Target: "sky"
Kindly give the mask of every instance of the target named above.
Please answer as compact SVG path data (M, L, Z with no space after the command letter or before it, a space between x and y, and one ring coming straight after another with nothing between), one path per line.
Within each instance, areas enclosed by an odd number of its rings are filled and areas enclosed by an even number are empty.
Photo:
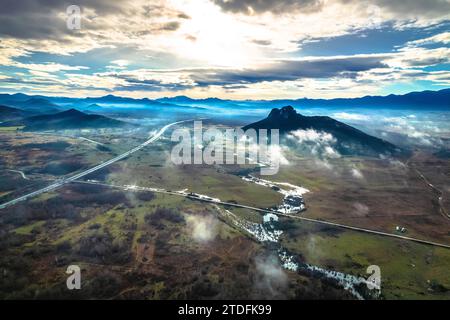
M413 91L438 90L450 87L450 0L149 0L60 0L2 0L0 8L0 92L79 97L111 94L139 98L145 97L152 98L185 95L195 98L217 97L227 99L261 99L357 97L368 95L402 94ZM80 29L68 28L67 20L74 21L66 10L71 4L80 7Z

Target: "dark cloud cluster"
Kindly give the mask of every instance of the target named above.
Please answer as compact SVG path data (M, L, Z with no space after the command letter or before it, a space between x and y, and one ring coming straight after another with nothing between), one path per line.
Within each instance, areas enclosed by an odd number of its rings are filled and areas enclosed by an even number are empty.
M2 0L0 14L0 35L14 38L25 39L57 39L63 34L67 34L67 29L65 21L61 20L59 15L66 12L67 7L74 4L73 1L67 0L6 0ZM88 8L93 9L97 12L105 14L116 13L122 11L123 2L104 0L77 0L75 4L83 8Z
M113 1L109 0L79 0L75 1L67 0L2 0L0 14L0 36L22 39L42 40L40 39L60 40L69 35L84 36L91 31L99 31L112 27L106 24L95 24L96 18L114 17L117 19L128 21L130 26L136 25L137 18L150 19L162 16L170 20L164 23L159 22L152 28L152 32L174 31L178 29L182 20L190 19L190 17L183 12L173 11L159 4L143 5L140 7L130 0ZM65 18L67 7L74 4L80 7L83 15L87 12L95 12L94 16L83 16L81 32L74 33L67 29ZM144 36L146 30L142 30Z
M261 40L255 39L257 40L253 40L252 42L261 46L269 46L273 43L269 40Z
M192 85L187 85L179 83L163 83L162 81L151 79L145 80L141 80L130 77L126 77L120 76L120 78L125 80L128 84L116 87L115 90L122 91L151 91L156 92L169 90L167 91L179 91L192 88Z
M380 56L346 57L336 57L307 60L284 60L273 63L266 67L258 69L231 70L227 69L207 70L198 70L190 76L199 86L242 84L248 84L269 81L291 81L306 78L329 78L338 76L345 77L354 77L358 72L370 70L376 68L382 68L387 67L382 61L385 56Z
M430 17L435 16L448 16L448 12L450 12L450 2L447 0L405 0L401 1L383 0L359 0L360 4L363 6L374 5L393 13L402 14L414 14L420 16ZM345 2L350 0L339 0Z
M376 68L383 68L387 66L382 62L386 57L383 55L365 56L334 57L318 59L304 60L283 60L272 63L265 67L257 69L221 69L211 68L183 69L172 72L182 72L189 81L181 82L164 82L153 79L148 79L144 80L138 79L136 74L126 72L120 73L110 73L109 76L125 80L126 84L121 86L116 90L137 91L162 91L167 90L176 91L185 90L197 87L221 86L224 88L233 90L243 88L247 85L264 82L279 81L293 81L306 78L321 79L325 79L335 77L344 77L355 78L359 72L366 71ZM166 73L171 73L171 71L163 71ZM159 72L155 70L155 75Z
M279 0L275 1L271 0L214 0L212 1L225 10L237 13L242 13L246 14L270 12L277 13L302 10L304 12L312 12L319 11L323 5L323 0Z
M321 0L228 0L211 0L225 11L236 13L251 14L257 14L269 12L276 14L293 12L306 13L313 13L321 10L325 6L325 1ZM385 11L397 14L404 15L411 14L428 17L439 16L445 16L450 10L450 2L446 0L405 0L401 1L383 0L335 0L334 2L346 5L360 6L361 10L366 10L371 6L376 6ZM327 2L331 4L333 1Z

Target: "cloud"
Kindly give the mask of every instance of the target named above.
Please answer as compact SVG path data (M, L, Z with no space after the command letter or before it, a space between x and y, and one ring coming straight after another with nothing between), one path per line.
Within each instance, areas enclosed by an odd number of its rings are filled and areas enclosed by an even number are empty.
M253 40L253 44L254 43L261 46L268 46L272 44L273 43L269 40Z
M116 65L120 67L127 67L125 66L129 65L130 61L123 59L119 59L117 60L111 61L111 63Z
M332 172L336 174L335 170L334 172L334 167L329 161L325 159L314 159L314 165L321 169L325 169Z
M177 91L192 88L197 84L190 78L189 73L182 70L160 70L139 69L135 70L128 70L113 72L107 72L100 75L119 79L123 81L119 88L115 88L118 90L133 91L137 90L148 91L162 91L166 90L173 91Z
M352 120L361 121L365 121L370 119L370 117L366 115L353 113L339 112L340 113L335 113L331 116L334 118L345 120Z
M430 124L428 121L418 120L409 116L389 117L384 117L381 119L384 136L388 136L391 134L399 135L403 137L402 143L407 143L405 144L433 147L439 147L445 145L445 143L436 133L440 133L440 128L434 124Z
M245 84L262 82L267 81L290 81L305 78L329 78L338 76L349 77L356 76L357 72L365 71L377 68L382 68L386 66L382 62L383 57L376 55L374 56L368 55L365 56L331 57L309 58L298 60L287 60L273 61L262 67L253 69L232 70L228 69L204 70L192 74L191 77L199 86L235 84Z
M9 0L4 0L2 3L2 9L0 12L0 35L22 39L47 39L51 38L55 39L67 34L67 29L65 19L65 13L67 7L74 4L73 1L33 0L23 0L19 1ZM77 0L76 4L88 12L92 11L99 14L106 15L122 11L128 1L90 0Z
M119 70L123 66L110 66L116 71L103 73L102 76L116 77L125 81L124 85L116 90L123 90L162 91L167 90L176 91L202 87L220 86L235 89L246 89L248 84L257 84L267 82L295 81L301 79L315 78L320 79L341 76L348 78L356 77L358 72L382 67L383 65L381 61L384 56L368 56L329 57L307 58L300 60L290 60L272 61L258 68L251 69L215 68L158 69ZM342 86L348 87L347 83Z
M357 179L364 179L364 176L360 170L356 168L352 168L351 171L352 176Z
M321 132L311 129L307 129L309 130L299 130L293 131L287 136L290 138L294 138L299 142L297 143L312 142L316 142L322 144L327 144L336 142L336 140L331 133Z
M368 206L359 202L355 202L354 204L353 202L353 207L352 214L354 214L358 216L366 217L369 214L370 210Z
M407 166L402 162L396 159L390 159L392 158L388 159L390 165L393 166L396 170L400 170L405 171L407 170Z
M331 146L327 145L328 146L324 146L324 148L323 155L327 158L339 158L340 156L339 152L338 152L333 148Z
M416 47L405 47L400 49L398 53L392 55L391 58L385 60L385 63L391 67L398 68L424 67L448 63L450 62L450 48L441 47L441 48L428 49Z
M18 45L23 47L30 51L37 51L61 54L71 54L75 52L86 52L96 48L121 46L128 44L139 46L144 46L148 43L146 38L156 39L179 29L183 21L188 21L189 16L180 10L173 7L163 0L154 0L150 6L146 0L125 0L121 1L99 0L80 0L75 3L71 1L35 0L12 1L8 0L2 2L2 9L0 13L0 36L6 39L15 39ZM66 8L74 3L81 8L81 30L68 30L66 23L67 17Z
M225 10L236 13L253 14L265 13L263 12L282 13L292 11L302 10L302 12L315 12L320 10L323 5L323 0L284 0L280 1L266 0L212 0L215 3Z
M169 22L162 24L159 30L171 31L175 31L176 30L180 27L180 23L177 21L173 21Z
M189 215L186 220L187 222L187 227L193 239L198 242L204 243L208 242L212 240L216 237L217 233L217 221L214 217L210 216Z
M311 129L306 130L298 130L292 131L286 135L287 139L294 142L293 148L298 152L302 152L314 156L314 164L321 169L332 170L334 169L333 165L328 160L342 157L340 154L333 146L338 142L332 134Z
M29 70L35 71L50 72L48 73L63 71L76 71L90 68L83 66L72 66L55 63L35 64L30 64L24 63L14 62L8 65Z
M449 44L450 42L450 32L444 32L425 38L407 42L406 45L409 46L419 46L438 43Z
M268 0L214 0L212 1L226 11L250 15L267 13L278 14L289 14L296 13L309 14L313 15L323 10L327 7L344 7L348 12L357 11L379 15L384 17L384 19L410 20L415 19L419 21L426 21L432 19L445 19L450 11L450 2L443 0L413 0L401 1L379 0L330 0L326 1L322 0L280 0L276 1Z
M241 99L257 96L263 98L298 98L302 91L309 97L359 96L379 93L381 83L386 86L399 83L403 84L421 80L442 86L450 85L449 71L435 68L450 62L449 35L442 26L450 19L449 1L432 0L428 1L411 0L404 2L381 0L282 0L278 1L260 0L127 0L121 1L99 0L62 1L46 0L4 0L0 14L0 65L12 67L12 71L1 71L2 85L19 90L15 84L22 81L28 90L40 92L44 89L55 94L81 94L81 90L104 92L119 91L123 95L156 97L173 93L191 95L195 97L217 96ZM382 27L389 26L389 32L414 32L415 28L426 28L428 37L414 40L381 54L351 54L344 56L306 56L302 51L305 44ZM77 93L68 84L71 71L82 70L84 61L90 68L88 81L106 77L94 89L77 81ZM74 3L82 8L81 30L68 30L66 26L66 7ZM13 72L24 72L13 68L28 69L27 79ZM75 65L60 59L62 55L73 58ZM59 65L77 69L48 70ZM128 65L115 64L110 61L130 60ZM107 59L97 52L109 49ZM423 69L433 65L433 71ZM376 42L373 50L379 52Z
M284 297L284 293L287 288L288 282L288 278L285 272L281 267L278 258L274 255L270 255L268 256L259 256L255 258L255 265L256 269L255 280L255 288L257 292L257 296L260 296L268 298L280 298Z
M290 163L289 162L285 155L287 149L288 148L277 145L270 145L268 148L268 153L269 163L273 163L281 165L287 165Z

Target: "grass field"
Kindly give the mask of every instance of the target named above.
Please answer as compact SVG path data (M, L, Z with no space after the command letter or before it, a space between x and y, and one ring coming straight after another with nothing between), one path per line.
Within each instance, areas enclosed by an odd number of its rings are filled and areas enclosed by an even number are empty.
M22 129L24 127L22 126L17 126L5 127L1 127L0 125L0 132L14 132Z
M282 238L282 244L287 248L300 255L305 262L326 268L367 277L366 270L369 265L377 265L381 268L382 284L382 296L387 299L450 299L450 250L415 243L356 232L322 227L305 222L292 222L292 225Z

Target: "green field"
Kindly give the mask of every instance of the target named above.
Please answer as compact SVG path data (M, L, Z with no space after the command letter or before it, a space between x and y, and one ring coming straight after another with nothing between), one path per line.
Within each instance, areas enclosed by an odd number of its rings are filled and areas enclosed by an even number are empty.
M0 132L10 132L17 131L23 129L24 126L18 126L4 127L0 126Z
M307 222L293 222L291 231L287 231L282 238L282 244L287 248L300 255L304 258L305 262L322 267L360 276L367 276L366 270L369 265L377 265L381 268L382 286L382 296L387 299L450 299L450 249L422 245L407 241L366 234L360 232L348 231L320 227Z

